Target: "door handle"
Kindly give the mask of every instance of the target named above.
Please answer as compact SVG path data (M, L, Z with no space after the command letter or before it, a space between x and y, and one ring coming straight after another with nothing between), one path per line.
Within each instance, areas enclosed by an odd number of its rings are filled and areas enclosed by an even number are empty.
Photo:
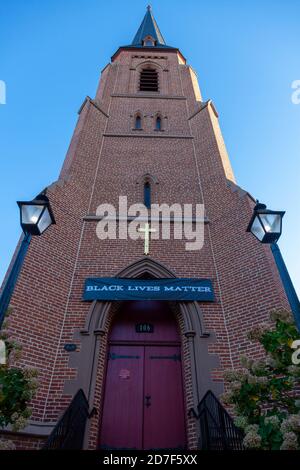
M145 404L147 408L151 406L151 396L147 395L146 397L145 395Z

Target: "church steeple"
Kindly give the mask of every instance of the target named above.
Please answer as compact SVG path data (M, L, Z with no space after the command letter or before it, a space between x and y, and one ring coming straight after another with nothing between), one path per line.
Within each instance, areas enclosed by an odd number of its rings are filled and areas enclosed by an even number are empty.
M173 47L166 44L164 39L158 26L152 13L151 7L152 6L148 5L146 13L140 26L131 44L129 45L121 46L117 51L112 57L112 61L116 57L121 50L128 49L138 49L142 48L157 49L166 49L179 52L178 49Z
M167 47L164 39L156 22L152 13L151 6L148 4L147 11L141 24L133 40L131 45L138 47L142 46L149 47Z

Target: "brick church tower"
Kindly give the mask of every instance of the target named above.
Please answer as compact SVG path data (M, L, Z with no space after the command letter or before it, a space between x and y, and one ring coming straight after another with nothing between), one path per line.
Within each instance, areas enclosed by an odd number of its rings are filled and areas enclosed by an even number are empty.
M78 391L83 390L91 412L84 431L84 448L181 448L196 449L198 437L197 423L190 409L194 408L209 389L218 397L224 390L222 374L225 369L238 367L240 353L259 358L261 351L247 340L246 331L268 318L270 310L288 305L270 248L257 242L246 230L255 202L250 195L236 184L219 126L217 110L211 100L203 101L195 72L178 49L167 45L149 7L132 44L120 47L103 70L95 98L86 97L80 109L78 120L60 176L46 191L57 223L41 237L33 237L11 301L10 332L23 346L21 364L38 368L40 385L32 405L33 413L27 427L18 434L6 433L22 448L38 448L50 434ZM97 210L99 204L108 203L118 208L119 196L127 196L128 204L204 204L204 245L200 250L186 251L186 240L174 239L172 231L170 240L150 235L149 252L145 254L143 234L138 238L98 239L97 229L101 216ZM209 280L214 292L214 300L198 299L149 300L146 295L134 300L122 300L116 295L106 299L83 299L86 279L104 279L120 281L159 283L192 279ZM116 225L131 222L132 216L116 213Z

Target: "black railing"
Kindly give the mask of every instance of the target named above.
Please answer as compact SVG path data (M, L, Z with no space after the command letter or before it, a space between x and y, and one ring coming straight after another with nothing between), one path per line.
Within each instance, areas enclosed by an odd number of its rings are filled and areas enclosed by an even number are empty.
M43 447L44 450L59 449L81 450L83 447L83 442L86 423L87 419L89 416L89 405L84 393L81 388L76 394L68 407L54 428Z
M223 406L212 392L208 391L203 398L197 407L198 413L193 412L194 416L199 420L200 431L199 444L199 449L204 450L244 450L243 441L244 435L242 431L238 428L235 425L232 418Z

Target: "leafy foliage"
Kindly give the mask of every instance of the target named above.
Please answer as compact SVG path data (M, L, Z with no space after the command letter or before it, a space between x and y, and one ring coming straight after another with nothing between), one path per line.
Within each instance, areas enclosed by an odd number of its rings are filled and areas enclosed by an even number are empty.
M0 364L0 428L8 425L12 425L12 430L16 431L25 427L31 414L31 409L27 406L34 396L38 387L37 376L37 371L29 368L19 368L16 364L20 358L21 348L18 343L10 339L5 329L6 325L4 325L4 329L0 331L0 339L5 341L6 348L7 360L5 364Z
M256 361L247 357L241 357L241 368L237 370L229 370L225 372L225 378L228 382L228 392L223 395L223 402L233 405L237 417L235 421L237 426L245 431L244 445L248 448L257 448L269 450L290 449L300 449L300 402L297 398L297 387L299 397L300 375L300 365L293 365L291 359L292 353L291 346L294 340L299 339L300 335L289 312L283 311L276 311L271 313L271 320L275 326L271 328L267 323L256 327L247 335L251 341L261 343L266 353L264 358Z

